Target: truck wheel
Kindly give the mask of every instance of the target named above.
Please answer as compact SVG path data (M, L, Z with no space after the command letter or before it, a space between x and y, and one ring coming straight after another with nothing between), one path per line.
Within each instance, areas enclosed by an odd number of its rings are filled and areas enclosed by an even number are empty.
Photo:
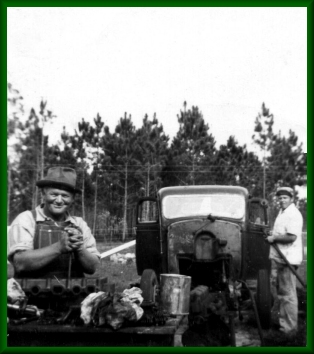
M154 304L156 300L156 296L158 285L158 280L155 271L151 269L145 269L142 274L141 278L140 287L142 291L143 300L143 304L146 305L150 304Z
M272 298L270 288L270 279L268 271L265 269L263 269L258 271L257 285L256 300L256 304L258 312L261 325L262 329L269 329L271 325L271 316Z

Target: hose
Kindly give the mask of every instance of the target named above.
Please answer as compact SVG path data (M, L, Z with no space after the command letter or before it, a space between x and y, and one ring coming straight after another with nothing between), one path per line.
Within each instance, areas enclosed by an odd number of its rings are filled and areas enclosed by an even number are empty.
M289 268L291 271L296 277L299 281L302 286L306 289L306 285L303 281L300 276L296 271L294 267L292 266L288 260L281 251L278 246L277 243L271 243L270 246L271 246L276 250L279 255L283 260ZM267 233L265 233L265 239L268 235L269 237L269 232Z
M276 243L271 244L271 245L277 252L280 256L285 262L286 264L299 281L302 286L306 289L306 285L303 281L299 275L296 271L294 267L292 266L288 260L281 251Z

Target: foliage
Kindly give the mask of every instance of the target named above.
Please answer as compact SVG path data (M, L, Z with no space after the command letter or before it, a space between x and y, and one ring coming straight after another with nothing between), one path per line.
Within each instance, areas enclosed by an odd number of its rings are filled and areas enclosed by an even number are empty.
M11 181L13 176L13 183L8 183L13 193L11 193L10 200L12 199L14 206L9 209L9 217L10 221L21 209L29 209L34 208L40 202L38 190L36 187L36 181L44 175L44 162L49 165L51 160L55 159L54 148L48 146L48 136L44 134L44 124L50 122L54 116L51 111L46 108L47 102L40 101L39 114L38 116L34 108L31 109L27 120L23 123L16 114L12 117L8 116L10 130L15 133L16 142L13 146L9 156L9 160L14 161L12 157L16 157L14 170L10 161ZM17 129L19 133L16 135Z
M19 158L17 151L19 148L19 143L18 141L22 133L23 126L20 122L20 118L24 115L24 110L22 102L23 98L20 94L18 90L14 89L9 82L7 86L8 105L7 128L7 145L8 149L7 164L7 210L10 211L17 200L16 197L20 194L19 187L19 180L17 171ZM7 222L10 223L10 212L8 212L7 218Z
M208 168L214 160L215 148L215 139L209 132L209 128L197 106L192 106L190 110L185 109L187 105L184 101L184 108L178 116L179 130L173 140L170 148L168 162L164 174L167 172L168 176L165 177L166 185L210 184L212 178Z
M272 181L280 185L286 185L293 186L297 185L301 186L305 184L306 180L306 167L307 163L306 158L306 154L303 153L302 144L298 144L298 138L292 130L289 130L289 136L287 137L282 136L280 131L274 138L270 151L271 153L267 160L268 163L271 168Z
M120 119L110 142L109 149L112 160L112 164L115 165L114 170L117 177L115 184L120 192L123 216L122 217L122 240L125 240L127 232L128 224L127 220L128 212L134 203L136 194L133 190L138 190L138 182L133 177L132 181L132 175L136 174L141 165L137 157L139 153L139 143L137 139L136 130L132 121L131 115L127 116L126 112L124 117Z
M145 196L154 196L162 184L161 173L162 169L165 165L168 152L168 145L169 137L165 135L162 124L160 126L155 113L153 119L153 121L149 120L146 114L143 120L143 126L137 130L137 137L139 149L137 158L141 166L135 175L138 179L141 185L140 190L143 191Z
M263 188L265 196L270 199L272 199L275 191L278 186L284 185L293 187L296 185L302 185L306 184L306 156L302 151L302 144L298 144L298 138L292 130L289 131L289 137L283 137L280 130L277 134L273 131L274 119L273 113L271 115L263 102L261 111L256 118L254 131L255 133L252 137L254 142L259 146L263 154L262 160L263 160L264 173L263 177L258 184L256 188L261 189L261 184L264 184Z
M215 157L215 171L216 183L221 184L239 185L247 188L252 195L258 194L256 188L257 182L261 173L261 163L255 154L247 150L246 145L242 146L239 146L234 136L230 136L226 145L221 145Z
M142 125L138 128L134 126L131 115L125 114L121 117L112 133L99 114L90 122L82 118L73 134L68 133L64 127L58 144L49 145L49 134L45 128L53 121L52 111L47 109L47 102L41 101L38 115L33 107L24 120L20 119L25 116L20 93L9 84L8 89L8 160L8 198L9 222L20 212L33 208L40 202L36 181L42 177L45 170L52 166L65 165L75 168L78 176L77 183L83 194L77 195L73 212L84 217L98 239L110 241L119 234L122 240L133 236L136 204L139 198L145 196L155 196L160 187L180 185L203 184L239 185L247 188L252 195L261 196L264 189L274 211L273 193L278 185L288 184L292 186L306 184L306 155L302 154L302 145L298 144L298 138L291 129L287 138L273 131L274 118L263 102L261 112L256 116L253 140L262 152L260 156L248 150L246 145L240 146L234 136L230 136L226 143L217 148L214 136L210 132L202 113L196 105L188 109L186 101L178 115L179 129L171 143L156 115L149 119L148 114L144 116ZM306 218L306 200L297 202Z

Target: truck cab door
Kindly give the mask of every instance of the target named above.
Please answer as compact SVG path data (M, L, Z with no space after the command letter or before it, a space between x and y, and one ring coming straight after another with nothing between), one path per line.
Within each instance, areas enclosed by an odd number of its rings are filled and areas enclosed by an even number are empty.
M247 234L245 238L245 250L246 248L245 257L245 279L256 279L259 269L265 269L270 270L269 250L270 246L265 240L265 234L269 228L268 204L266 200L258 198L252 198L249 202Z
M159 213L157 199L155 198L146 197L139 200L137 205L136 222L136 261L138 274L141 275L145 269L153 269L157 274L161 274L161 266L162 262L161 257L161 243L160 232Z

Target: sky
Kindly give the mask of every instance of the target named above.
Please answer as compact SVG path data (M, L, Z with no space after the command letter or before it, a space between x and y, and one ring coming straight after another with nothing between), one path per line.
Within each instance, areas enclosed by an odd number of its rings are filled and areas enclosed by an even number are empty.
M7 80L22 94L26 112L33 106L38 112L40 100L47 100L47 106L56 116L52 125L46 127L50 142L56 143L64 126L72 134L81 118L91 122L98 112L112 133L120 119L126 111L137 128L141 126L146 113L151 120L155 112L166 133L172 139L180 128L176 117L183 108L183 102L187 101L187 108L198 106L216 141L217 148L233 134L240 145L246 144L251 152L256 150L252 143L255 119L263 102L274 116L274 131L286 136L290 128L296 133L306 153L307 135L307 59L306 7L275 7L229 8L193 7L171 8L120 7L116 8L19 7L7 9Z

